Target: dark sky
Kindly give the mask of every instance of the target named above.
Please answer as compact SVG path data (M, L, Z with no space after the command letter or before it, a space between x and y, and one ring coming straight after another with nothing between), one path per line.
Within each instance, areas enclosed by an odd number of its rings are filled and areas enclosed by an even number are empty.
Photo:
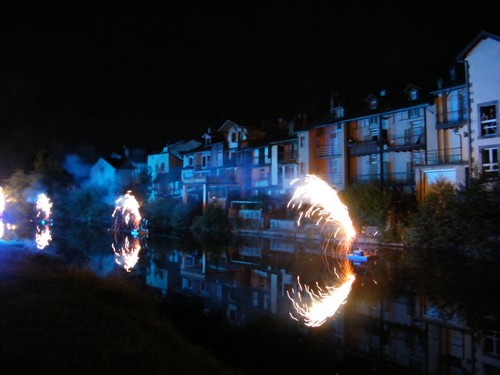
M499 34L500 13L492 0L461 1L441 0L363 2L359 1L283 2L232 1L220 6L208 1L83 1L39 2L12 1L1 6L1 47L0 56L1 124L4 134L0 142L2 159L13 161L10 152L39 147L46 140L96 146L103 152L123 144L153 150L172 140L199 135L209 127L217 128L228 118L246 125L254 125L306 112L310 118L319 118L327 112L331 90L347 95L364 95L395 82L402 88L408 83L445 75L459 53L481 29Z

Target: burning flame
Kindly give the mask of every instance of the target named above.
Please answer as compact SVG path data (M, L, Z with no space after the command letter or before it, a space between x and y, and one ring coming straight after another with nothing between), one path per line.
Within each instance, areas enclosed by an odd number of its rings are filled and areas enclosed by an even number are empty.
M48 220L51 214L52 202L51 204L50 200L45 194L41 193L38 197L36 204L36 208L38 212L36 217L42 220Z
M2 218L5 207L5 197L3 192L3 188L1 186L0 188L0 218L1 216Z
M141 220L141 216L139 210L139 204L135 198L131 193L131 191L127 191L127 193L116 200L116 206L112 216L115 220L113 229L117 231L125 229L130 230L136 230L139 226Z
M333 285L322 288L317 284L317 291L306 285L302 286L297 276L298 289L296 293L292 288L291 294L287 292L295 310L303 319L305 326L318 327L335 314L341 305L345 303L350 292L355 276L351 265L347 258L347 253L350 248L356 234L349 216L347 207L341 202L335 190L322 180L314 175L307 175L302 183L296 189L287 207L299 210L298 226L303 218L311 219L318 225L322 224L324 229L333 227L325 241L324 252L328 246L332 237L338 242L336 247L335 254L340 262L339 272L335 268L335 273L339 282L338 286ZM294 315L290 314L293 319L298 320ZM300 180L296 180L291 183L296 183Z
M43 249L48 246L52 238L50 229L49 224L50 215L51 215L52 204L49 198L45 194L41 193L39 195L36 203L37 217L41 221L37 226L35 236L35 241L38 249Z

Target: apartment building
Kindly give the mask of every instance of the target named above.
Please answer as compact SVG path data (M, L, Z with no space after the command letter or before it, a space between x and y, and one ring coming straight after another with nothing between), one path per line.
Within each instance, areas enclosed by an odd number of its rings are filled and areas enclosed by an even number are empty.
M289 122L284 121L266 129L242 125L230 120L225 121L215 133L209 130L198 147L178 152L182 162L179 185L184 200L191 198L207 202L212 198L223 202L242 199L251 200L258 196L281 197L291 193L293 180L308 174L317 175L339 191L358 183L375 183L384 188L399 188L414 192L419 200L426 194L430 185L439 178L445 178L458 185L466 184L469 177L481 173L498 177L498 150L500 143L498 124L500 89L500 37L482 31L457 57L457 65L451 68L448 77L438 79L432 88L411 83L392 90L383 89L369 95L355 103L339 100L332 101L329 116L308 124L301 115Z

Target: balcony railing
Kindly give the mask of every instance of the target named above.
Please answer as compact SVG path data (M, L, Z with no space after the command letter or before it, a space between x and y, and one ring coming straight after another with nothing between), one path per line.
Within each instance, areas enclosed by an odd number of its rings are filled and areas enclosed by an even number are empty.
M425 139L423 135L419 134L413 134L409 135L378 140L377 137L370 138L370 141L351 141L349 144L350 156L360 156L372 154L379 152L379 147L382 146L384 152L400 152L409 151L417 149L425 149Z
M325 147L317 147L316 150L316 157L320 158L324 158L336 156L340 156L342 153L342 148L338 146L327 146Z
M429 165L450 164L459 164L463 162L460 146L455 148L450 148L439 150L427 150L427 160L421 164Z
M401 172L397 173L389 173L384 176L383 180L384 184L401 185L410 185L415 184L414 173L412 172ZM362 184L371 183L380 183L381 178L380 174L376 173L374 174L367 174L361 175L351 176L351 183L364 183Z

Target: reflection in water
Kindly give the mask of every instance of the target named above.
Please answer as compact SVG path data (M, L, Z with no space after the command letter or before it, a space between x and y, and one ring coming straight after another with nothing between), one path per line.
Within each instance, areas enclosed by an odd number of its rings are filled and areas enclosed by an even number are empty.
M115 255L115 259L116 263L123 267L127 272L131 272L137 263L139 259L139 253L141 249L140 241L138 237L134 237L130 235L114 232L114 242L111 246Z
M321 242L246 236L239 237L227 245L209 251L192 239L148 238L147 246L139 239L139 246L129 234L127 246L125 238L118 238L101 228L91 231L78 225L73 228L56 226L58 248L66 258L92 269L98 274L105 276L113 272L124 274L122 266L133 264L134 275L143 277L146 284L163 295L166 301L176 300L176 296L189 296L189 301L197 301L196 320L183 318L189 325L215 322L217 339L224 335L254 327L254 323L270 316L284 322L287 328L319 339L317 345L329 349L328 357L343 358L351 372L338 370L340 374L375 372L374 366L378 366L378 373L389 374L404 373L396 370L385 371L379 367L383 363L390 363L392 368L411 369L426 373L473 373L472 362L480 366L500 367L500 362L490 344L497 333L490 331L483 341L474 341L481 333L469 327L457 316L445 315L405 278L404 269L405 252L398 248L378 249L376 260L364 262L356 269L358 282L354 282L348 300L333 320L329 319L321 327L309 328L289 318L290 304L287 293L295 285L298 275L308 283L332 277L324 263L336 264L335 254L324 254ZM269 329L252 343L259 348L275 333ZM371 365L356 372L351 368L360 364L361 357L374 359ZM115 252L109 249L110 239L120 256L121 266L117 268ZM121 248L130 250L130 261L121 257ZM332 368L318 373L336 373L336 367ZM327 357L317 356L322 360Z
M52 237L50 228L49 224L42 225L38 224L37 223L35 237L35 241L37 248L41 250L47 247L51 241Z

